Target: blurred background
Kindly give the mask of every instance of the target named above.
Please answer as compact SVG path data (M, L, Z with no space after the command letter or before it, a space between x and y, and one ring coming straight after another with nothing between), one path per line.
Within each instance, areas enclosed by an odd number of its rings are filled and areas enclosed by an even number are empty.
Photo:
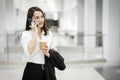
M0 80L21 80L23 71L25 66L25 62L22 60L24 53L20 43L20 32L21 32L25 30L25 26L27 10L31 7L33 6L37 6L41 8L44 12L47 20L47 24L49 28L52 32L54 36L57 43L57 47L61 54L65 59L66 66L67 66L66 70L62 71L60 71L56 69L56 73L58 80L120 80L120 8L119 10L120 4L120 0L0 0Z

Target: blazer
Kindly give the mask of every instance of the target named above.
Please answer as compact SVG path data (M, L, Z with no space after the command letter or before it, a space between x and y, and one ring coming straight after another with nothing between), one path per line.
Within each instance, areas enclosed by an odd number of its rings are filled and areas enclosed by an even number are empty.
M56 78L55 71L55 67L59 69L60 70L64 70L66 67L64 62L64 58L59 54L59 52L52 49L49 50L50 56L49 58L45 56L45 64L46 76L46 80L58 80Z

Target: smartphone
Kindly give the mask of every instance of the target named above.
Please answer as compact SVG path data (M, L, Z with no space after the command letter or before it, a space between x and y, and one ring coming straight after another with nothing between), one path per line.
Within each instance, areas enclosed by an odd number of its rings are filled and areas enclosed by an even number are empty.
M28 19L29 25L30 27L32 24L32 18L30 18ZM36 25L37 27L39 26L37 25Z
M32 24L32 18L28 18L29 26L33 25Z

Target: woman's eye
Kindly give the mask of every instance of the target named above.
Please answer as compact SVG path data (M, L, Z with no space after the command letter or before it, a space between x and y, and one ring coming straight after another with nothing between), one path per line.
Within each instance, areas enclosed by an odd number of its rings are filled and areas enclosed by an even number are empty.
M39 17L35 17L35 19L39 19Z
M45 17L43 16L39 16L41 17L37 16L39 17L35 17L35 19L40 19Z

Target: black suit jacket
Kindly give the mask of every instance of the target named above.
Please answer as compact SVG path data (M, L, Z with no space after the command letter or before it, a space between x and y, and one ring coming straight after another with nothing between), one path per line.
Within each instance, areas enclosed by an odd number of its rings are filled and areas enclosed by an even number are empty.
M66 67L64 62L64 58L59 54L60 53L52 49L49 50L50 56L49 58L45 56L45 64L46 76L46 80L57 80L56 77L55 72L55 68L54 70L55 67L59 69L60 70L64 70Z

